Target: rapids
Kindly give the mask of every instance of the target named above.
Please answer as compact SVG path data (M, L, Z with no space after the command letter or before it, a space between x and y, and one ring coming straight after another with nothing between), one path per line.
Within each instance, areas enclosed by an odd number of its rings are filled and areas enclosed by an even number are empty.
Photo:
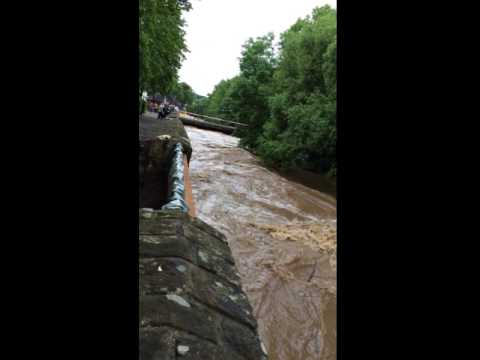
M255 156L238 147L238 138L216 132L186 127L193 149L190 165L192 188L198 217L216 228L227 236L246 293L252 305L259 324L259 331L271 360L325 360L336 359L336 199L331 195L332 191L324 192L303 185L264 167Z

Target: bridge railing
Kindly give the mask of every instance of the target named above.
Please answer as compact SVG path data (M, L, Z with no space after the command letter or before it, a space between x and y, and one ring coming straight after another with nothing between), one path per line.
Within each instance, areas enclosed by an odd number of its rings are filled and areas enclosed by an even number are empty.
M215 117L199 114L183 111L180 112L181 116L183 114L188 116L189 115L193 117L199 118L203 120L208 119L209 119L222 122L229 124L232 124L240 126L248 127L248 125L247 124L231 121Z

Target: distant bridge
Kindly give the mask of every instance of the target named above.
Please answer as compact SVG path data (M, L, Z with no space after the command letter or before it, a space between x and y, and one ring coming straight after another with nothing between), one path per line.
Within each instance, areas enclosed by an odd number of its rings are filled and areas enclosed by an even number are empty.
M242 123L226 120L220 118L214 117L183 111L179 113L179 117L183 124L197 127L210 130L219 131L227 134L231 134L235 131L237 127L248 127L248 125Z

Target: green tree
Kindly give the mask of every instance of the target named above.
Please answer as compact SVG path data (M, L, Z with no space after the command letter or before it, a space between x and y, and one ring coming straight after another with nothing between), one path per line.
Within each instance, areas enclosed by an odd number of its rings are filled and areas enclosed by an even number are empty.
M234 79L228 80L223 80L218 83L215 87L212 93L209 95L207 104L206 109L208 115L221 117L225 112L225 107L224 105L225 101L225 97L230 86Z
M207 99L205 109L207 114L249 124L248 128L238 128L237 134L241 139L240 144L257 153L269 164L284 167L299 167L321 172L328 171L335 175L336 166L336 11L328 6L313 9L312 15L299 20L285 32L281 34L278 55L274 51L272 34L249 40L244 44L240 64L240 74L232 79L221 81Z
M250 39L244 44L242 54L240 61L240 75L233 81L227 94L226 101L230 113L230 117L237 121L248 124L247 128L239 127L236 134L241 137L241 145L254 151L258 146L258 142L263 126L269 117L269 97L272 93L272 81L276 63L273 43L274 37L271 32L265 36L259 37L255 39Z
M281 51L273 82L275 96L270 97L270 117L261 134L259 153L269 163L287 167L297 166L317 171L335 171L336 165L336 11L328 6L314 9L312 15L298 21L281 36Z
M191 3L187 0L140 0L139 5L139 11L140 15L139 24L139 89L141 93L144 89L150 93L159 92L165 95L176 84L177 72L187 50L184 38L185 34L184 29L184 22L181 17L182 11L187 11L191 9Z
M208 98L204 96L199 95L195 93L194 94L192 104L188 104L188 108L190 112L204 115L206 114L206 110L208 103Z
M176 100L181 103L185 105L191 105L194 99L194 95L195 95L191 87L187 84L183 82L182 83L178 83L174 86L170 92L170 95L175 97Z

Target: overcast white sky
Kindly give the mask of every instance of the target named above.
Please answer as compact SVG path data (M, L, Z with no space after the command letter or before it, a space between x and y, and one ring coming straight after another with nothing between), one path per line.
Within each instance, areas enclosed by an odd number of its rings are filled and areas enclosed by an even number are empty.
M201 95L206 95L212 92L215 85L223 79L229 79L239 73L239 63L238 59L241 55L242 46L248 38L261 36L273 31L277 42L280 33L288 29L298 18L302 18L311 13L314 7L329 4L336 9L336 0L192 0L193 9L184 16L187 24L186 29L186 40L189 50L179 72L180 80L189 84L195 92Z

